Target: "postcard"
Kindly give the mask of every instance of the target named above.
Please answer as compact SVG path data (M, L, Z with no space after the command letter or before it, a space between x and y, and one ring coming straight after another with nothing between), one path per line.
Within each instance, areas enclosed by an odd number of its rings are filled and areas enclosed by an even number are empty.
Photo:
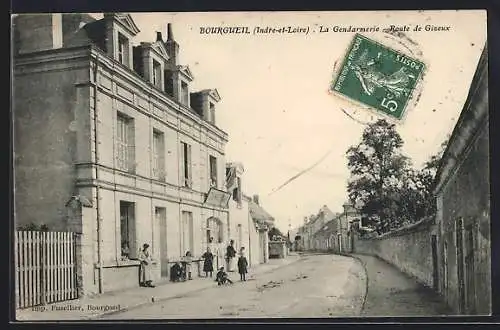
M12 95L14 182L13 306L17 321L180 320L343 318L419 316L491 315L491 265L487 10L423 10L415 11L192 12L70 13L16 14L12 16Z

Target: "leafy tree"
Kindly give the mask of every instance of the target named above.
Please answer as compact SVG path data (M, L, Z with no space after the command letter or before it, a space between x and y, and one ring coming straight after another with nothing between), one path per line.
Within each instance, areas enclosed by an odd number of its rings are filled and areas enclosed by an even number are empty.
M411 166L411 161L400 152L404 142L395 129L395 125L388 123L384 120L379 120L366 128L359 144L348 149L347 154L349 168L351 172L351 176L348 186L349 200L366 215L366 225L373 227L380 234L418 220L435 212L435 205L431 190L435 175L448 141L442 142L440 151L429 159L419 171Z
M410 165L409 159L401 153L401 149L403 145L403 140L395 128L394 124L388 123L385 119L381 119L366 127L363 133L361 141L358 145L350 147L347 152L348 166L351 172L351 177L347 187L350 201L365 214L368 216L368 225L374 226L380 232L384 232L390 229L394 224L395 219L398 218L398 203L401 199L401 189L404 184L404 178Z
M448 138L440 144L440 148L437 153L431 156L428 161L425 162L422 169L413 171L411 178L414 185L418 190L418 194L414 197L413 202L415 205L415 210L417 218L418 219L435 213L435 201L432 192L432 188L437 170L441 162L442 156L448 143Z
M277 227L272 227L268 232L269 241L270 240L276 240L278 238L285 238L285 237Z

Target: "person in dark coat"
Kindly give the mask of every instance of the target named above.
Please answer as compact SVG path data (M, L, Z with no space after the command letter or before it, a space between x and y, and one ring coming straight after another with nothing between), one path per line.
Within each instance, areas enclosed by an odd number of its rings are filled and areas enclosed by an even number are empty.
M224 267L220 267L220 268L216 275L216 280L219 286L227 283L231 284L233 283L229 278L227 274L224 270Z
M173 282L178 282L181 280L182 276L182 268L179 262L177 262L171 267L170 272L170 280Z
M206 251L202 256L202 257L204 260L203 271L205 272L206 276L207 278L209 273L211 278L212 277L213 271L213 262L214 256L211 252L210 246L209 248L208 246Z
M240 255L238 259L238 271L240 275L240 280L242 281L246 281L246 272L247 274L248 263L247 259L244 254L244 247L242 247L240 251Z

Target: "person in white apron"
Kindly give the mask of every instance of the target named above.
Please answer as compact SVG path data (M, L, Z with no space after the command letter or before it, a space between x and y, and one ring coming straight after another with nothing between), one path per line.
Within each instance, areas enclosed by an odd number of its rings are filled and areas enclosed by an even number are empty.
M228 272L232 272L235 271L236 261L236 251L234 247L234 240L230 240L230 244L227 246L226 253L227 270Z
M139 253L138 258L140 262L140 285L144 287L149 287L153 288L155 287L152 283L152 260L151 255L149 251L149 244L145 243L142 250Z

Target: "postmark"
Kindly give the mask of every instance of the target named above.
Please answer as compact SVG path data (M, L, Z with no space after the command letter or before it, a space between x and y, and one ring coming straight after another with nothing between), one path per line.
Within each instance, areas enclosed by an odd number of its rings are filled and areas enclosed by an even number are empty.
M348 50L341 66L330 88L332 92L339 94L355 102L360 103L386 115L398 120L402 119L409 101L425 69L425 64L419 60L383 45L360 34L356 34Z

